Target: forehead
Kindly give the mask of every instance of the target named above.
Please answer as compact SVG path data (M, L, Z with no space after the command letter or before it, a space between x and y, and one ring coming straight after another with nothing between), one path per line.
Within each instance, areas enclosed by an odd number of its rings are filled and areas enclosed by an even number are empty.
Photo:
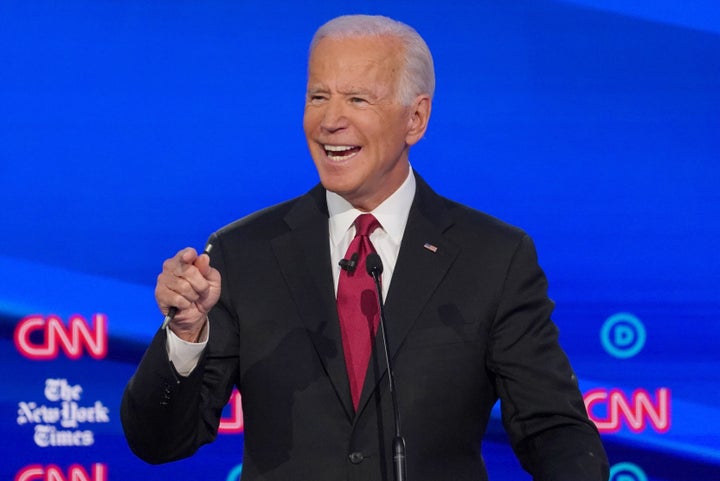
M399 40L393 37L385 36L356 36L358 37L340 38L326 37L317 42L310 54L308 69L309 84L330 82L345 83L352 83L377 82L394 84L398 77L401 67L403 48Z

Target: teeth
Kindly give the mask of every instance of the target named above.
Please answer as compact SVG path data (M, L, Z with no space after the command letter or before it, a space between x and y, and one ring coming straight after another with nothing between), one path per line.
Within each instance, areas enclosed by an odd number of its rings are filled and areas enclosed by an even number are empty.
M350 159L357 155L360 149L360 148L356 146L346 145L329 145L325 144L323 147L325 151L328 158L334 161L345 161Z
M354 146L340 146L328 145L324 145L324 149L328 151L337 152L341 152L350 150L354 148Z

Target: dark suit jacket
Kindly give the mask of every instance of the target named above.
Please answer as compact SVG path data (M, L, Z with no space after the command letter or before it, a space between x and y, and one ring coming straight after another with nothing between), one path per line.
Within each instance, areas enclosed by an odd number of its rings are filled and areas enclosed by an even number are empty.
M383 356L371 359L357 414L353 411L339 332L328 244L328 216L324 191L320 185L307 194L235 222L212 235L212 263L222 273L222 298L210 314L210 337L203 361L187 379L178 376L167 359L164 331L159 331L126 389L120 412L128 441L135 454L153 464L187 457L215 437L221 412L235 384L241 391L245 424L243 480L392 480L390 447L394 426ZM480 451L482 438L494 403L501 398L504 425L521 463L537 480L576 481L607 479L607 460L597 432L587 417L573 371L557 342L557 329L550 319L553 304L546 295L546 278L537 263L533 242L521 230L436 195L420 177L385 306L388 336L396 379L396 388L406 445L409 481L487 480ZM438 247L435 253L423 246L427 243Z

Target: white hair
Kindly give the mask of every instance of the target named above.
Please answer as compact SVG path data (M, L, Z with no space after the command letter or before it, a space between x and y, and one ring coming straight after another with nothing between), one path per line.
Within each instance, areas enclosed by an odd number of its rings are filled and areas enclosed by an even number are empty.
M400 76L397 95L400 102L405 105L410 105L418 95L427 94L432 99L435 86L435 77L432 56L426 43L416 31L408 25L384 16L358 15L348 15L335 18L322 25L316 32L310 44L310 54L321 39L328 37L333 38L348 38L368 36L387 36L399 39L404 49L404 63Z

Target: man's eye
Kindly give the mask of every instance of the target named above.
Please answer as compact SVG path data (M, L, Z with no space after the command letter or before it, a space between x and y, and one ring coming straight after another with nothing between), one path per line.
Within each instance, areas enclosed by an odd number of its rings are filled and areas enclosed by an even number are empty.
M327 98L323 95L322 95L312 94L314 95L310 95L309 98L310 102L314 103L318 103L323 101Z
M366 103L366 101L364 98L358 97L351 97L350 101L353 103Z

